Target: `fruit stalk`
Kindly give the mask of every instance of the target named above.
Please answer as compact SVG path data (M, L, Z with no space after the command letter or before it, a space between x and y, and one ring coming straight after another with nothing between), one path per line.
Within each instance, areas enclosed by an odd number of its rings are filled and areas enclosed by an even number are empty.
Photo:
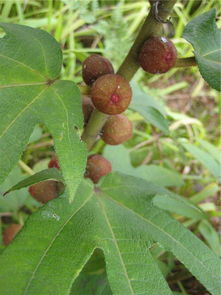
M197 66L196 60L195 57L190 57L186 58L181 58L177 59L175 66L176 67L184 67L193 66Z
M152 7L141 28L135 41L123 62L120 67L117 73L122 76L129 81L132 79L139 67L138 57L140 49L143 44L148 37L153 36L158 36L162 35L162 24L156 20L154 8ZM89 151L93 146L100 132L108 117L108 115L102 113L96 110L92 114L90 119L82 135L82 139L86 144ZM177 0L162 0L159 6L158 15L162 20L166 20Z

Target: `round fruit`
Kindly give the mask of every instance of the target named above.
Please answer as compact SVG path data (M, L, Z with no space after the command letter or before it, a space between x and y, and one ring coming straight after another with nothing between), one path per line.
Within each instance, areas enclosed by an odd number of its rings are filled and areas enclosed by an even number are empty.
M82 109L84 117L84 123L87 124L94 109L95 109L93 104L90 98L91 97L85 96L83 96L82 103Z
M133 131L133 129L132 122L124 115L121 114L119 115L110 116L106 122L103 128L102 132L102 136L101 136L105 143L112 145L117 145L122 143L128 140L132 137Z
M88 157L86 171L85 176L86 178L90 178L94 183L98 183L99 179L112 171L112 166L110 162L102 156L100 155L92 155Z
M6 245L10 244L10 243L18 232L19 232L22 227L20 224L12 224L4 230L3 235L3 241L4 245Z
M93 84L91 92L92 100L95 107L101 112L108 114L113 115L121 113L126 110L130 103L132 95L132 91L129 83L126 79L119 75L111 74L107 74L97 79L95 83Z
M64 185L60 182L59 182L52 180L45 180L47 181L40 182L33 185L29 187L29 192L37 201L42 203L46 203L51 200L59 196L64 190Z
M139 61L141 66L145 71L150 73L153 74L158 74L167 72L167 71L175 65L177 56L177 52L175 47L174 45L171 41L164 37L150 37L144 44L141 49L139 56Z
M82 68L82 76L84 81L87 85L91 85L101 76L106 74L110 74L114 73L114 70L112 65L109 60L99 55L95 54L94 54L85 59L87 60L85 60L83 63Z
M57 158L54 154L54 157L53 155L49 163L48 164L48 168L55 168L60 169L60 166Z

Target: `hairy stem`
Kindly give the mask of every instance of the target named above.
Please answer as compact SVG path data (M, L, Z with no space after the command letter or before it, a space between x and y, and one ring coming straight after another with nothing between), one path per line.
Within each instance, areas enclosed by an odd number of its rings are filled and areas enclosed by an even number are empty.
M175 67L186 67L193 66L197 66L197 64L195 58L196 57L190 57L186 58L178 58L176 62Z
M125 78L129 81L131 80L136 72L139 68L138 58L139 52L141 47L148 37L153 36L158 36L162 34L162 23L156 20L155 16L155 11L152 7L141 28L138 35L126 57L120 67L117 73ZM92 115L82 135L82 139L87 145L89 151L92 148L97 138L97 137L101 130L108 117L108 115L102 113L96 110L95 110ZM161 0L158 9L158 15L162 20L166 20L170 13L176 1L177 0Z

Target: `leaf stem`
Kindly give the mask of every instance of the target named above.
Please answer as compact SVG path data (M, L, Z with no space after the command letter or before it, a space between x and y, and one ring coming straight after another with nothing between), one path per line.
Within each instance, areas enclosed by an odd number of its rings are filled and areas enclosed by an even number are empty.
M131 80L136 72L139 68L139 64L137 59L141 47L147 38L151 36L158 36L162 34L162 23L156 20L155 16L155 12L152 6L143 24L132 46L123 62L120 67L117 73L122 76L129 81ZM87 144L88 150L90 150L95 142L99 133L107 119L109 115L102 113L97 110L95 110L92 115L84 131L82 136L82 140ZM166 20L177 0L162 0L158 11L158 15L162 20Z

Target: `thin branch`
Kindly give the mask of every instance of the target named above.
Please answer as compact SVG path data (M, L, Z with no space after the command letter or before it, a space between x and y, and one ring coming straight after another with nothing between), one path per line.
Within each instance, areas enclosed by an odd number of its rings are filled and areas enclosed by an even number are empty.
M157 36L162 34L162 24L157 21L154 14L155 13L153 6L145 20L143 25L135 41L128 54L121 65L117 73L125 78L129 81L131 80L136 72L139 68L138 57L139 52L141 47L148 37L153 36ZM82 136L82 140L86 143L89 150L92 148L100 132L108 117L108 115L102 113L97 110L95 110L92 115L84 131ZM164 0L159 7L158 15L162 20L166 20L177 0Z
M19 165L27 174L31 175L35 174L33 170L21 160L20 159L18 163Z

